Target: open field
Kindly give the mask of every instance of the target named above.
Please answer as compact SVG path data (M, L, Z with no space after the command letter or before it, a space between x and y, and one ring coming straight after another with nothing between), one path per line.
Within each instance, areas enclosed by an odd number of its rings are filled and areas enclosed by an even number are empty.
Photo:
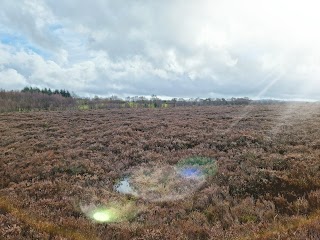
M280 105L184 107L161 109L133 109L14 113L0 114L0 239L320 239L320 104L284 104ZM211 160L215 168L198 178L184 180L175 176L174 169L186 162L204 161ZM115 187L123 177L136 177L132 181L139 184L139 191L133 195L115 191ZM96 207L113 208L117 217L106 217L106 222L95 222L89 212Z

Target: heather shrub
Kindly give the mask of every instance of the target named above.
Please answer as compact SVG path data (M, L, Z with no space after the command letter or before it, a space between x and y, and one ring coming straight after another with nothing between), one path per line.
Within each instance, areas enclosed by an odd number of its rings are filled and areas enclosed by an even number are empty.
M190 220L186 220L188 221L182 221L181 224L181 229L184 233L186 235L187 239L201 240L209 239L210 236L208 230L204 227Z
M252 106L252 112L233 127L229 127L241 114L242 108L232 106L165 109L122 109L63 112L42 112L1 114L0 129L0 236L11 239L197 239L317 239L319 235L320 182L319 159L320 151L317 146L320 133L319 119L313 115L307 120L296 113L277 129L277 119L284 110L284 106ZM123 205L117 204L124 212L135 213L117 223L98 224L85 214L82 204L92 204L108 206L111 202L134 202L132 212ZM115 185L127 175L139 195L126 194L115 191ZM315 114L320 108L307 105ZM5 195L8 201L1 200Z
M310 206L312 210L313 209L317 209L320 208L320 190L314 190L309 193L307 198Z
M304 197L300 197L291 204L292 212L295 214L307 214L309 211L309 202Z

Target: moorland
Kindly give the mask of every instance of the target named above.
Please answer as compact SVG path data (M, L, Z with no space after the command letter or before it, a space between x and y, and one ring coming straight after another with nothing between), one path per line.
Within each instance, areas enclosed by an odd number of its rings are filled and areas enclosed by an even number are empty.
M287 104L231 106L203 106L164 108L141 108L59 111L11 112L0 114L0 238L5 239L320 239L320 103L289 103ZM187 159L192 162L211 159L216 169L206 176L196 188L188 188L186 194L178 194L177 185L183 186L183 182L161 185L162 194L167 197L157 199L160 187L155 185L153 193L144 189L140 194L121 193L115 190L115 185L134 170L136 176L147 179L151 175L162 180L165 173L167 182L174 178L168 176L173 166L180 166ZM86 209L93 206L107 206L112 203L123 215L115 221L98 222L86 214ZM151 173L144 169L154 169Z

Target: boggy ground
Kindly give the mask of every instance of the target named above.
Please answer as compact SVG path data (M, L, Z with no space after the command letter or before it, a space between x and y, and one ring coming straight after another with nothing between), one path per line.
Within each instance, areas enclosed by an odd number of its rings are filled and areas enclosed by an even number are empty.
M320 239L320 131L320 105L310 103L255 106L233 106L187 107L164 109L129 109L85 111L11 113L0 114L0 238L7 239ZM205 157L216 161L217 171L206 177L206 181L197 189L184 197L175 199L174 191L167 201L152 201L142 196L125 195L114 191L114 185L131 169L151 166L165 169L191 157ZM83 213L83 203L90 204L111 202L123 210L130 211L129 217L114 223L97 223Z

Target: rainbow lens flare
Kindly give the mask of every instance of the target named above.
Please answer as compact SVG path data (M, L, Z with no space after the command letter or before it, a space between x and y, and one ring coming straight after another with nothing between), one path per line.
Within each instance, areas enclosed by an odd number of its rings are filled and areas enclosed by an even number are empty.
M205 181L204 175L198 169L193 167L189 168L179 168L169 165L144 165L131 169L130 177L127 177L122 180L116 185L115 190L120 193L133 195L152 202L173 201L181 199L186 197L197 190Z
M205 177L214 176L217 172L217 165L215 160L211 158L205 157L201 157L197 156L195 157L191 157L181 160L176 166L179 170L179 172L182 176L187 177L199 177L203 176Z
M192 178L201 177L202 175L202 171L200 169L193 167L186 167L188 168L183 168L179 170L179 174L184 177L188 178Z

